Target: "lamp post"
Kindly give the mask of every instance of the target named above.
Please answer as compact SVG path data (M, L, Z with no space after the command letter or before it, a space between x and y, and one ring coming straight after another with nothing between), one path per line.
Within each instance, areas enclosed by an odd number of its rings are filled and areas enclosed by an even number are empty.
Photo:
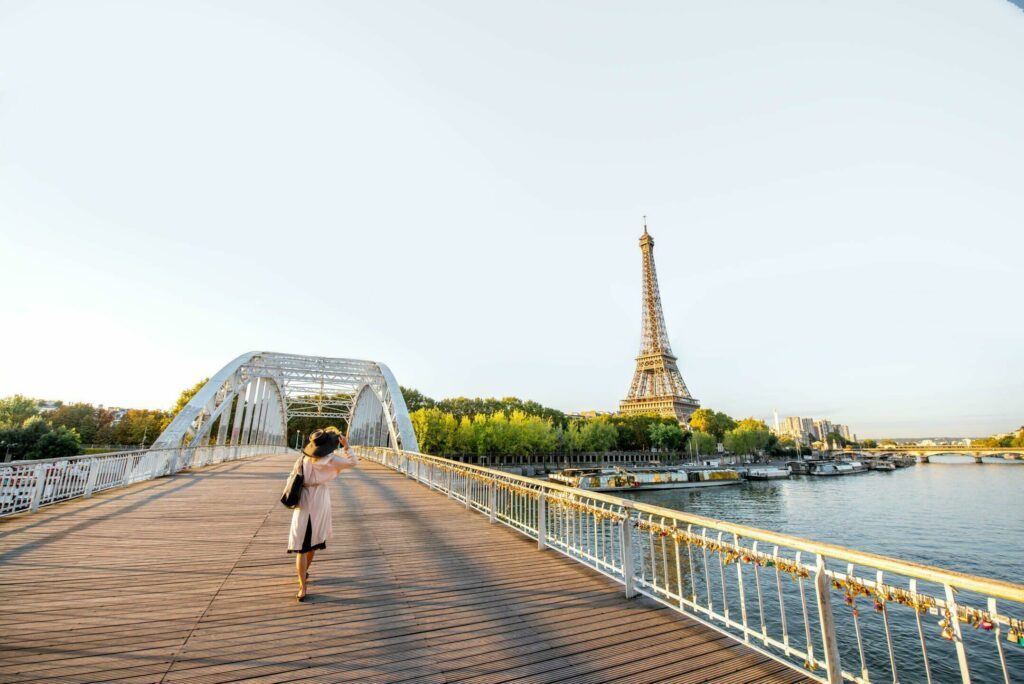
M19 445L16 443L10 443L6 442L0 442L0 446L5 446L6 448L4 462L10 462L10 451L12 447L16 447Z

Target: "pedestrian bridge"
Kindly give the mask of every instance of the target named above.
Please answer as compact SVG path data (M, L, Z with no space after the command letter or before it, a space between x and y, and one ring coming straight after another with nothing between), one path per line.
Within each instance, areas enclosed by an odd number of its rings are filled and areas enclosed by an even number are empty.
M295 455L283 453L230 461L82 498L0 521L0 587L3 599L0 682L124 682L541 682L792 682L804 679L797 672L652 601L627 601L610 579L560 554L539 552L531 541L390 469L367 461L332 486L334 537L312 565L310 599L297 604L293 557L285 554L290 513L276 501Z
M211 378L150 450L5 464L0 476L0 597L3 601L0 682L124 682L350 681L355 682L869 682L1024 681L1024 587L670 510L418 453L399 388L386 366L372 362L260 353L244 354ZM290 512L277 502L295 453L283 443L291 415L319 415L330 422L343 418L363 463L331 485L335 534L312 567L310 599L295 603L294 565L285 553Z

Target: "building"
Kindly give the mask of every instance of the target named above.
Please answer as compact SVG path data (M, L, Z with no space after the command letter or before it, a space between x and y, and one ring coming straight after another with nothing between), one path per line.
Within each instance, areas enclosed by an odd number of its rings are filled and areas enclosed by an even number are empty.
M586 410L582 411L568 413L564 414L569 418L576 418L580 419L587 418L594 418L602 416L613 415L613 412L596 410Z
M672 353L667 334L658 285L653 253L654 241L647 231L646 221L643 234L640 239L640 247L642 255L642 333L640 353L636 359L636 369L626 398L620 402L620 413L628 415L643 414L655 414L676 418L681 425L688 426L691 414L700 407L699 401L692 397L677 366L677 358Z
M806 444L826 439L829 434L835 433L848 441L855 441L848 426L843 424L837 424L825 419L818 419L794 416L788 416L780 422L777 432L778 436L785 436L802 442Z
M833 432L833 427L831 422L826 419L818 419L813 421L814 433L818 440L823 440L827 438L827 436Z

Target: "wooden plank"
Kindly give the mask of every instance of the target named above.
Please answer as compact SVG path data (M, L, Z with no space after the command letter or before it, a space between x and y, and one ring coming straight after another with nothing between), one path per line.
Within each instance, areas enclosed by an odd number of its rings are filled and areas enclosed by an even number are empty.
M107 492L0 521L0 628L18 641L0 646L0 680L7 682L189 682L215 684L240 681L477 682L721 682L725 684L804 681L799 674L695 622L646 600L625 601L617 584L560 554L536 551L536 543L395 472L365 462L332 485L335 534L312 567L310 599L295 603L294 557L284 553L291 514L277 503L280 486L294 459L283 454L225 464Z

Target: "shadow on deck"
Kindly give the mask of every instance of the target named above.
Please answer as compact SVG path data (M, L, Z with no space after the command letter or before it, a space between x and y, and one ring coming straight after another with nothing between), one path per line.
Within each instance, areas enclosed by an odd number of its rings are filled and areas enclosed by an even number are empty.
M310 600L296 603L293 557L285 553L290 513L276 501L293 458L282 454L229 463L113 491L0 521L0 595L3 599L0 680L7 682L323 682L720 682L724 683L804 681L798 674L697 623L643 599L626 600L619 585L553 551L537 552L535 543L394 472L366 461L333 485L334 536L312 566Z

